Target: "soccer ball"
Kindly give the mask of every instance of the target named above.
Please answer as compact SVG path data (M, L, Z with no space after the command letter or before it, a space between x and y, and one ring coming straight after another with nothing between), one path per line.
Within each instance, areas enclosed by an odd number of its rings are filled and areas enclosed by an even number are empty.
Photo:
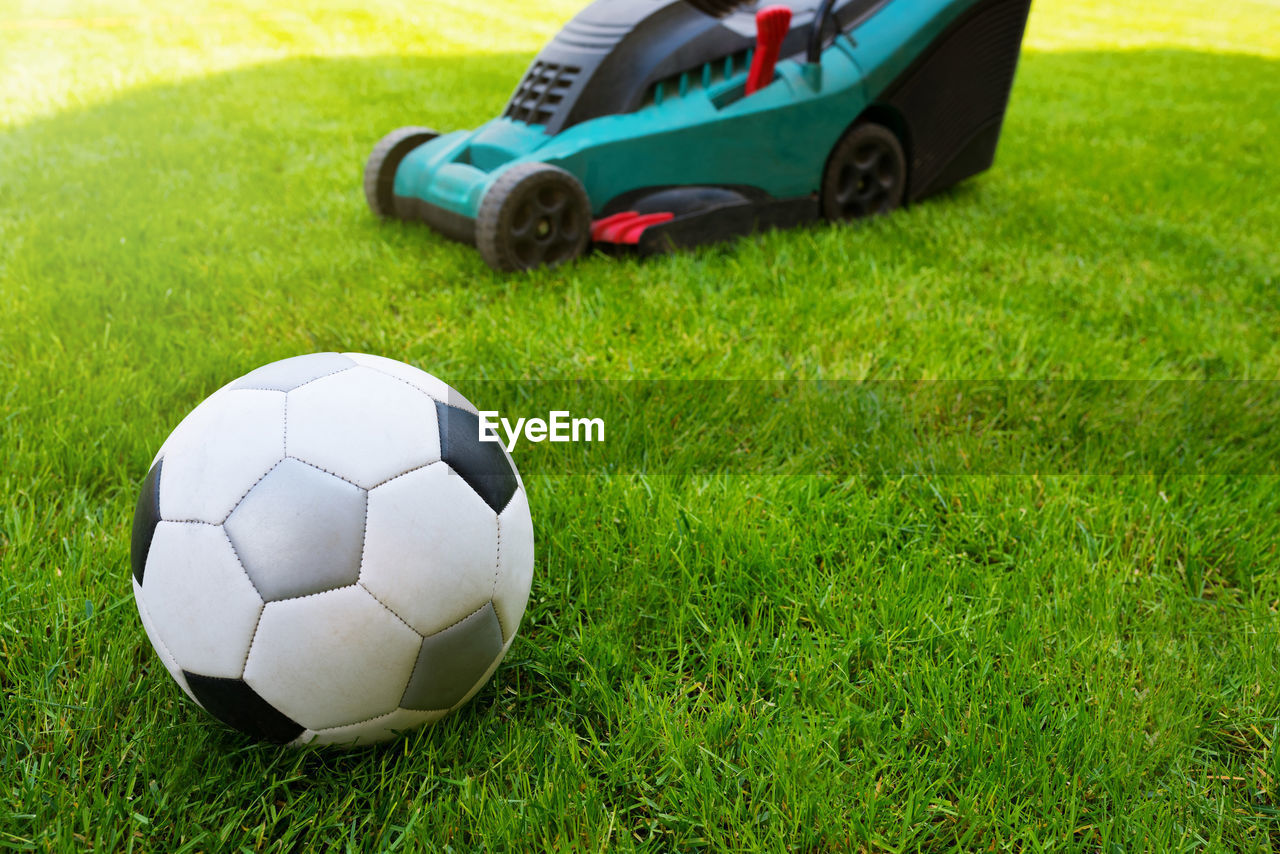
M436 720L465 703L486 683L509 648L527 603L533 570L533 530L526 493L513 464L499 442L479 442L477 410L443 381L408 365L372 355L325 353L286 359L255 370L215 392L184 419L160 449L142 486L132 530L133 590L145 632L168 671L188 695L215 717L251 736L275 743L368 744Z

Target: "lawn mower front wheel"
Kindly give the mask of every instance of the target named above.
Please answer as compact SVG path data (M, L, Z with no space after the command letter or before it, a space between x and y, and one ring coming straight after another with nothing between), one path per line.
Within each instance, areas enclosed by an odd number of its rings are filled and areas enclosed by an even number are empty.
M872 122L860 122L852 127L833 148L824 171L821 198L822 216L831 221L855 219L887 213L902 205L906 187L906 159L902 146L895 133L885 126Z
M376 144L367 161L364 172L364 190L370 210L379 218L392 218L396 216L394 202L394 182L398 166L411 151L437 137L439 133L430 128L410 126L397 129L385 136Z
M589 242L591 222L590 200L580 182L568 171L543 163L530 162L516 164L503 173L486 193L480 204L476 222L476 245L483 259L494 269L505 272L531 269L542 266L554 267L572 260L582 254Z

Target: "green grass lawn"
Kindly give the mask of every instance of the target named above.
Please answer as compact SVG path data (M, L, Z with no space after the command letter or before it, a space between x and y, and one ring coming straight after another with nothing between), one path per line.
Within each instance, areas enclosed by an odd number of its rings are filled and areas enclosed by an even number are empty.
M521 633L491 684L460 714L390 746L350 752L293 751L249 744L186 701L150 649L134 610L127 569L132 502L153 453L182 416L219 385L270 360L317 350L369 351L415 363L478 399L485 380L1278 380L1280 373L1280 9L1275 1L1037 0L995 170L938 199L871 224L764 235L721 247L640 262L592 257L563 270L500 278L473 252L412 224L374 222L360 193L360 170L372 143L393 126L471 127L497 113L535 50L580 4L308 0L287 3L19 0L0 7L0 848L60 851L565 850L1064 851L1280 851L1280 505L1274 444L1256 465L1155 467L1146 475L1114 475L1131 447L1104 434L1085 462L928 473L777 475L769 455L734 452L730 474L557 473L553 453L524 458L538 542L536 579ZM715 431L716 406L675 414ZM886 433L884 452L909 457L910 435Z

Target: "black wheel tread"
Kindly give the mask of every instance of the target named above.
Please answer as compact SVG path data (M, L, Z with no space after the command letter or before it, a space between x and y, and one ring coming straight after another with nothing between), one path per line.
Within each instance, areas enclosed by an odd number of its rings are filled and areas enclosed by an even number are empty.
M528 162L514 165L503 173L489 189L481 203L476 222L476 245L483 259L494 269L504 272L532 269L539 266L557 266L579 256L586 248L590 238L591 211L589 198L578 179L565 170L541 162ZM563 244L558 256L547 262L541 257L534 259L520 257L513 239L513 219L518 205L524 200L543 191L560 192L566 197L555 209L566 208L578 221L576 230Z
M375 146L366 162L363 179L364 192L371 211L381 218L395 218L394 199L394 183L396 171L400 163L409 152L439 135L434 129L424 127L410 126L397 129L384 136Z
M821 206L824 217L834 221L854 219L885 214L901 206L905 196L907 177L905 152L896 134L886 126L870 121L863 121L854 124L834 146L824 169L821 197Z

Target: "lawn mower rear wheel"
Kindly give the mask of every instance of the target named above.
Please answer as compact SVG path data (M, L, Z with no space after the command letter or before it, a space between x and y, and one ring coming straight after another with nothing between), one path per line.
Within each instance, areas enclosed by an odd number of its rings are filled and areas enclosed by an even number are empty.
M848 131L833 148L826 165L822 181L821 204L823 216L832 221L855 219L887 213L901 206L906 191L906 159L902 146L895 133L885 126L872 122L859 122Z

